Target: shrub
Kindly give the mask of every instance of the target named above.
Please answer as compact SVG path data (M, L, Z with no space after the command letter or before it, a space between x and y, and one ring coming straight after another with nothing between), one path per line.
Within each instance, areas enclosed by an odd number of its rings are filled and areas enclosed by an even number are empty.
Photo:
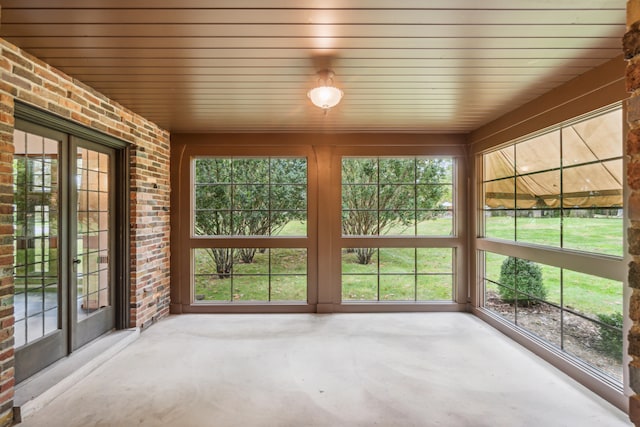
M542 272L540 267L534 262L528 260L512 257L508 257L502 264L500 274L500 282L499 293L502 300L514 304L517 300L517 304L527 306L535 304L540 300L546 299L546 290L543 285Z
M622 313L607 314L598 314L597 316L602 324L598 324L600 339L597 347L600 352L621 362L623 354L623 341L622 337L623 319Z

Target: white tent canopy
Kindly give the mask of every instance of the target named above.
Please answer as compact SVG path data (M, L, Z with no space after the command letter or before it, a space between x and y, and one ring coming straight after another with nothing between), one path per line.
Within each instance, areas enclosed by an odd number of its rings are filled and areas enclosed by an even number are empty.
M523 209L542 208L603 208L623 206L622 186L623 180L622 149L622 112L620 108L610 112L533 138L488 154L484 156L484 189L485 205L491 208Z

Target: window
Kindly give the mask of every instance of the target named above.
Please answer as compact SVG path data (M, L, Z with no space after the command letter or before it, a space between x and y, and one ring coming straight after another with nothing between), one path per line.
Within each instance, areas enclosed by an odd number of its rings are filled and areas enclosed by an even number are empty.
M289 302L307 302L307 248L299 247L281 246L283 237L307 237L307 158L245 157L196 157L193 162L195 180L193 193L194 207L192 222L194 237L212 238L207 246L192 249L193 275L193 299L196 303ZM215 239L220 237L229 238L240 246L230 246ZM265 246L244 246L248 243L261 243Z
M343 250L342 261L342 279L343 301L451 301L453 297L453 248L354 248ZM360 262L365 256L368 262Z
M172 193L172 302L174 312L318 312L389 311L404 306L413 311L462 310L467 307L466 235L456 213L464 206L466 181L457 175L458 162L463 162L466 154L462 145L444 147L437 136L400 136L388 145L379 135L356 144L350 135L305 136L297 135L261 135L258 139L249 134L208 138L180 136L172 144L172 171L177 188Z
M453 190L452 159L428 158L343 158L342 163L342 233L346 236L381 235L409 235L420 236L453 234L452 196Z
M198 236L283 236L290 235L305 236L307 208L306 159L266 158L197 158L195 162L195 205L194 234Z
M342 251L342 302L419 301L453 301L455 248L439 246L428 238L438 236L454 236L453 195L453 158L417 157L407 157L343 157L341 166L342 180L342 226L343 244L349 244ZM390 242L387 237L407 237L403 242L403 247L381 246L381 242ZM367 243L362 248L357 242Z
M609 377L620 386L622 380L623 244L623 212L622 111L618 108L587 119L559 127L547 133L523 140L482 155L482 185L483 203L481 227L484 232L478 243L482 283L484 291L483 306L505 321L515 324L555 348L559 353L578 359L587 369Z
M306 249L276 248L209 248L207 249L194 249L195 267L195 301L241 302L246 301L306 301L307 281ZM227 262L230 266L224 271L219 271L217 265L222 262Z
M622 222L623 197L622 193L623 171L622 163L621 110L617 109L608 113L511 145L483 156L484 237L496 238L616 256L622 256L623 227Z

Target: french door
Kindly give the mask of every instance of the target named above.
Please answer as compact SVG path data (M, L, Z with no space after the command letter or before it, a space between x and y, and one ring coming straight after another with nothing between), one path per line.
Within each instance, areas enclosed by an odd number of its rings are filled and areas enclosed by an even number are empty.
M112 189L114 185L115 156L112 149L72 138L71 153L76 163L70 166L75 169L74 179L70 184L70 247L72 272L69 276L71 287L70 298L74 303L70 310L72 330L71 339L72 349L76 349L109 330L115 327L113 283L114 271L110 264L111 252L114 245L114 197Z
M115 327L114 268L112 261L115 244L115 224L116 154L114 149L25 122L19 123L14 134L14 242L16 382L21 381L111 329Z

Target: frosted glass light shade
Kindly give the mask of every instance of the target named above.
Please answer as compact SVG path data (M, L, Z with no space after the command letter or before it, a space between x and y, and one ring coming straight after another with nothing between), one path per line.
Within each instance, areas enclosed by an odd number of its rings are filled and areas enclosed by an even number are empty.
M343 95L343 91L333 86L319 86L310 90L307 95L310 99L314 105L325 110L333 107L339 103Z

